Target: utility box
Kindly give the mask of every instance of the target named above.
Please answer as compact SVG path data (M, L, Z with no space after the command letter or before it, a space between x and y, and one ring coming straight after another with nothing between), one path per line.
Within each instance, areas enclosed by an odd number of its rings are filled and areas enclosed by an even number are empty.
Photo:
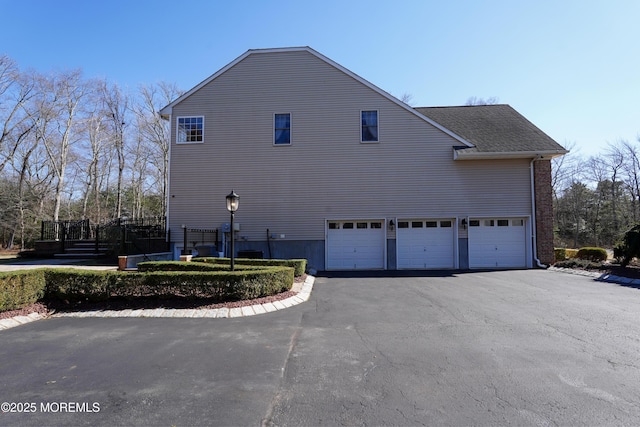
M222 226L222 231L225 233L229 233L230 231L230 223L224 223ZM234 231L239 231L241 230L240 225L240 223L235 223L234 221Z

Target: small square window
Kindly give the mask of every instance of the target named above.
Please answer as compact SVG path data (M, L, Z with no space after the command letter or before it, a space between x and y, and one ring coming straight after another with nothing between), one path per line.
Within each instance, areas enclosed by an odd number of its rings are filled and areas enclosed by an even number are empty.
M361 111L361 142L378 142L378 111Z
M472 227L478 227L480 225L480 221L478 220L469 220L469 226Z
M423 222L421 221L412 221L411 225L413 229L414 228L423 228Z
M409 228L409 222L407 221L399 221L398 224L398 228Z
M274 145L287 145L291 144L291 115L288 113L284 114L274 114Z
M512 220L512 226L524 226L524 220L522 219L514 219L516 220Z
M492 227L496 224L495 223L493 219L489 220L484 220L484 226L491 227Z
M329 225L329 229L339 229L340 227L339 228L339 223L334 222L330 222Z
M353 229L354 227L354 223L350 222L346 222L348 223L344 223L342 227L344 229Z
M498 219L500 220L497 220L497 226L502 227L510 226L509 225L509 220L502 219Z
M437 226L437 221L426 221L426 227L429 228L436 228Z
M204 135L204 117L201 116L197 117L178 117L177 121L176 143L202 143Z
M371 228L374 229L381 229L382 227L382 223L380 222L372 222L370 225Z
M366 222L358 222L357 225L357 229L367 229L368 227L368 223Z
M452 226L452 221L448 220L444 220L446 221L440 221L440 227L447 228L453 227Z

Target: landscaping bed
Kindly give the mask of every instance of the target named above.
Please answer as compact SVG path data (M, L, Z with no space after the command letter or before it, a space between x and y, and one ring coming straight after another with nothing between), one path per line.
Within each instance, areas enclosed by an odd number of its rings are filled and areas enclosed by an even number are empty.
M155 262L140 263L140 272L124 272L66 269L39 269L0 273L0 319L33 313L44 315L57 311L82 311L169 308L195 309L234 308L283 300L297 294L291 290L295 282L303 283L307 275L294 276L294 272L304 266L304 260L297 260L294 265L279 264L261 265L236 265L236 271L230 272L228 266L213 263Z
M270 296L246 300L222 302L212 298L189 298L176 296L172 298L145 297L141 296L134 298L112 298L108 300L95 302L85 301L66 302L51 298L47 298L19 309L0 312L0 319L10 318L16 316L25 316L31 313L36 313L46 316L60 311L65 312L137 309L154 309L158 308L173 309L204 309L227 308L236 308L253 305L270 303L283 300L297 294L293 291L286 291ZM304 283L307 274L294 278L295 283Z

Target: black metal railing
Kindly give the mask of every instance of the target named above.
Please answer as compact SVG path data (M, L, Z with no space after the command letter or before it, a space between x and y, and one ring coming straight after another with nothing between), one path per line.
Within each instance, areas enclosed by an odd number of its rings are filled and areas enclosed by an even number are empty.
M182 241L184 254L192 254L194 249L201 255L208 256L214 256L219 249L218 243L219 241L218 229L212 229L190 228L184 227L182 230Z
M95 252L109 252L113 254L126 255L138 253L147 253L161 245L164 251L167 247L166 242L166 219L162 217L152 217L150 218L116 218L101 224L91 224L88 219L78 220L43 221L41 227L41 240L49 240L60 241L60 251L64 253L74 241L95 241ZM160 245L157 240L161 240Z
M41 240L87 240L92 238L92 231L90 223L88 219L84 219L82 220L71 220L49 221L43 221L41 225Z

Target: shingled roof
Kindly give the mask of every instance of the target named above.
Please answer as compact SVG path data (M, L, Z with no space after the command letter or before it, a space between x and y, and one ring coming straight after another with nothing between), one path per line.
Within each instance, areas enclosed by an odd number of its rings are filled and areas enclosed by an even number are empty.
M457 158L498 158L555 157L569 152L510 106L505 104L494 105L441 107L428 107L414 108L418 112L458 135L475 146L473 147L458 147L455 153Z

